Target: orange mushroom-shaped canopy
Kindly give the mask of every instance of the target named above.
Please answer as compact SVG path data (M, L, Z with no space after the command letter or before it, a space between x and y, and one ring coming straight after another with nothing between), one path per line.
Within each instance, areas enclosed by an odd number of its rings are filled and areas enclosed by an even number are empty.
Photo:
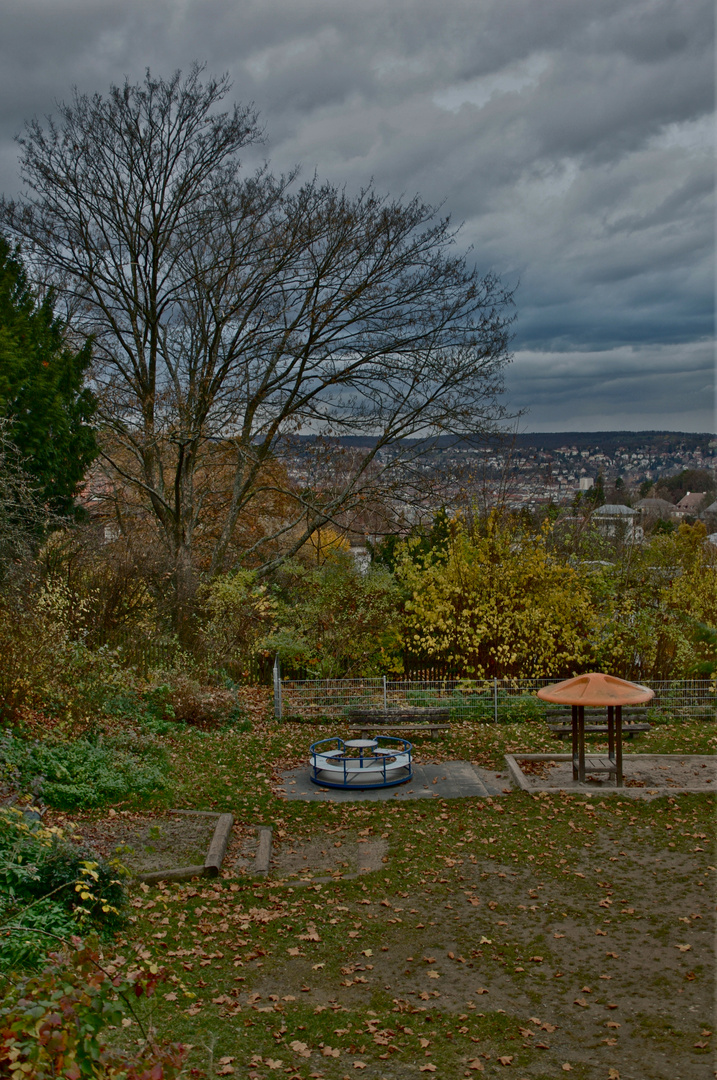
M654 691L644 686L602 673L587 673L538 690L537 696L543 700L558 704L598 707L633 705L642 704L654 698Z

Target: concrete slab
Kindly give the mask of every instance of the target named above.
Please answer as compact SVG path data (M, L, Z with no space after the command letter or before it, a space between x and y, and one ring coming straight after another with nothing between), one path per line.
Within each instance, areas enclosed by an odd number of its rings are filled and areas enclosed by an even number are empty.
M496 796L510 789L506 775L477 768L467 761L451 761L439 763L427 762L413 765L413 778L406 783L394 788L368 790L343 790L318 787L310 781L308 767L297 768L282 774L282 783L274 789L276 794L291 800L348 802L363 801L380 801L430 798L456 799L460 798Z

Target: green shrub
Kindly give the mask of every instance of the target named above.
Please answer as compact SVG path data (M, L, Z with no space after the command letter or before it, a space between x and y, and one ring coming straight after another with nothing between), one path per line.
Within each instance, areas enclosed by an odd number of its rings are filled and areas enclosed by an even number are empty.
M127 688L107 696L102 704L102 711L107 716L132 720L137 722L151 734L164 735L174 728L175 713L171 703L171 690L168 684L164 683L143 691L132 688Z
M116 742L97 743L83 738L68 742L37 742L31 744L7 735L0 745L0 765L15 766L19 772L21 782L26 789L38 778L42 797L47 804L62 809L83 809L122 801L132 797L144 797L165 789L167 784L163 761L149 761L146 752L141 756L134 750L123 748Z
M546 706L533 694L527 694L512 696L498 694L498 720L513 723L520 722L535 722L544 719Z
M46 960L48 952L57 949L60 939L69 940L79 929L77 922L67 907L58 901L45 898L25 908L15 902L0 897L0 973L35 970Z
M123 924L126 900L119 869L64 838L58 829L44 827L40 821L28 818L21 810L12 807L0 809L0 970L34 967L57 945L57 938L66 939L91 926L105 933Z
M117 1026L128 1011L135 1016L139 1001L152 995L158 983L167 976L154 965L123 974L101 968L97 951L82 947L55 956L42 974L16 980L0 1003L0 1074L14 1080L50 1080L61 1076L81 1080L103 1077L107 1080L148 1080L155 1077L165 1080L174 1080L180 1073L184 1051L181 1046L158 1046L148 1039L139 1047L125 1052L112 1051L107 1045L104 1032L110 1025Z
M431 691L409 691L406 696L409 704L413 707L441 707L450 709L452 721L466 720L491 722L495 720L495 700L493 694L488 692L475 692L467 690L453 690L450 695L441 695ZM540 721L544 716L545 706L534 694L509 695L499 690L498 699L498 721L511 723Z

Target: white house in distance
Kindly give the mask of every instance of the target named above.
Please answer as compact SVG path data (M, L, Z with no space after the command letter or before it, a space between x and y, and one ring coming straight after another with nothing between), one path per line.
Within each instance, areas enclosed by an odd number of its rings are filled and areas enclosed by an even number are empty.
M638 510L622 504L611 504L607 503L597 508L592 515L592 520L601 533L606 537L622 540L629 543L641 543L644 537L644 530L642 525L636 524Z
M673 516L678 519L681 519L688 516L697 516L706 497L706 493L692 492L688 491L673 509Z

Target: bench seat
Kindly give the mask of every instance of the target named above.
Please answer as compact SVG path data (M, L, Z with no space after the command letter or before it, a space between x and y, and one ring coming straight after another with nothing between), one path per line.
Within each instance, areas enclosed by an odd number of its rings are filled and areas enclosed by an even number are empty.
M631 739L637 734L651 730L651 724L646 720L647 710L643 707L622 707L622 730L623 738ZM545 718L552 733L556 737L561 739L570 736L572 731L572 723L571 712L569 708L551 709L546 711ZM584 730L586 734L608 734L606 710L588 707L584 714Z
M633 724L622 724L622 731L623 738L632 739L635 734L651 730L651 725L646 722ZM572 732L572 723L553 723L548 725L553 735L558 738L562 738L570 736ZM603 724L585 723L584 730L586 734L608 734L608 729L607 723Z
M434 739L438 732L450 729L451 724L436 724L425 722L405 725L401 724L396 725L379 723L351 725L350 730L359 732L363 735L371 735L375 736L390 735L399 732L429 732Z

